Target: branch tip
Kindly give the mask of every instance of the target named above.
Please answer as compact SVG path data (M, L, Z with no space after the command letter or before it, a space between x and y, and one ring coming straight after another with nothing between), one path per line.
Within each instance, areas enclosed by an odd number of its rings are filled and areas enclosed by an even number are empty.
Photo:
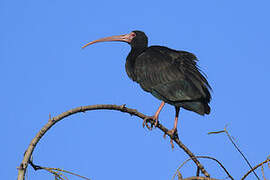
M49 113L49 123L51 120L51 113Z

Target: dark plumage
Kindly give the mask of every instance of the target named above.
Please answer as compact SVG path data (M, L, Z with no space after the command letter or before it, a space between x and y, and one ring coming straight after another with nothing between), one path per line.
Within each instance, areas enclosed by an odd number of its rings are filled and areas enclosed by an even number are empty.
M132 49L127 58L126 65L126 70L129 77L134 81L140 84L143 90L149 92L157 98L169 104L181 107L196 112L201 115L210 113L210 108L207 104L210 102L211 96L208 89L210 87L205 77L201 74L196 62L197 60L196 56L191 53L184 51L178 51L161 46L153 46L147 47L147 43L143 43L146 45L137 50L135 45L131 45Z
M176 133L179 108L182 107L185 109L195 112L201 115L208 114L210 113L210 108L208 104L211 99L211 95L209 91L211 88L205 77L203 75L197 65L197 59L194 54L184 51L179 51L161 46L152 46L148 47L148 39L144 32L140 31L134 31L129 34L104 38L91 42L87 45L103 41L120 41L129 42L131 49L126 61L126 71L129 77L134 81L140 84L143 90L149 92L154 96L164 102L175 106L176 110L175 124L172 133ZM164 104L163 102L154 117L148 117L156 120L156 126L158 117L158 116Z

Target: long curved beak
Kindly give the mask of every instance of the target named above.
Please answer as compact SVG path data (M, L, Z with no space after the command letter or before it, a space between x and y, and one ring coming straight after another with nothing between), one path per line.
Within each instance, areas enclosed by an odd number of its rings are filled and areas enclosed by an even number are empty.
M84 48L95 43L100 42L115 41L120 41L130 43L134 36L134 34L132 31L131 33L122 35L114 36L107 37L92 41L81 47Z

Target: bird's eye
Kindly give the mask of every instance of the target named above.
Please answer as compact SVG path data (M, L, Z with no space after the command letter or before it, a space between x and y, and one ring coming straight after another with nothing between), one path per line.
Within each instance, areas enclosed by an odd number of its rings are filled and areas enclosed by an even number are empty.
M132 33L131 36L134 37L137 35L134 33Z

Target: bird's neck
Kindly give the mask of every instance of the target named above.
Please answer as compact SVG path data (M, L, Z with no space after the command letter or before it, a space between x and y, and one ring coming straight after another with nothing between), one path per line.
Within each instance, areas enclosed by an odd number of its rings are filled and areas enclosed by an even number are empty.
M125 64L127 75L128 73L129 78L130 78L134 81L136 81L136 77L134 71L136 58L148 47L137 48L133 48L133 46L130 52L127 57L126 62L126 66Z
M148 47L135 47L137 48L132 47L130 52L127 58L127 60L131 61L135 61L137 57L138 56Z

